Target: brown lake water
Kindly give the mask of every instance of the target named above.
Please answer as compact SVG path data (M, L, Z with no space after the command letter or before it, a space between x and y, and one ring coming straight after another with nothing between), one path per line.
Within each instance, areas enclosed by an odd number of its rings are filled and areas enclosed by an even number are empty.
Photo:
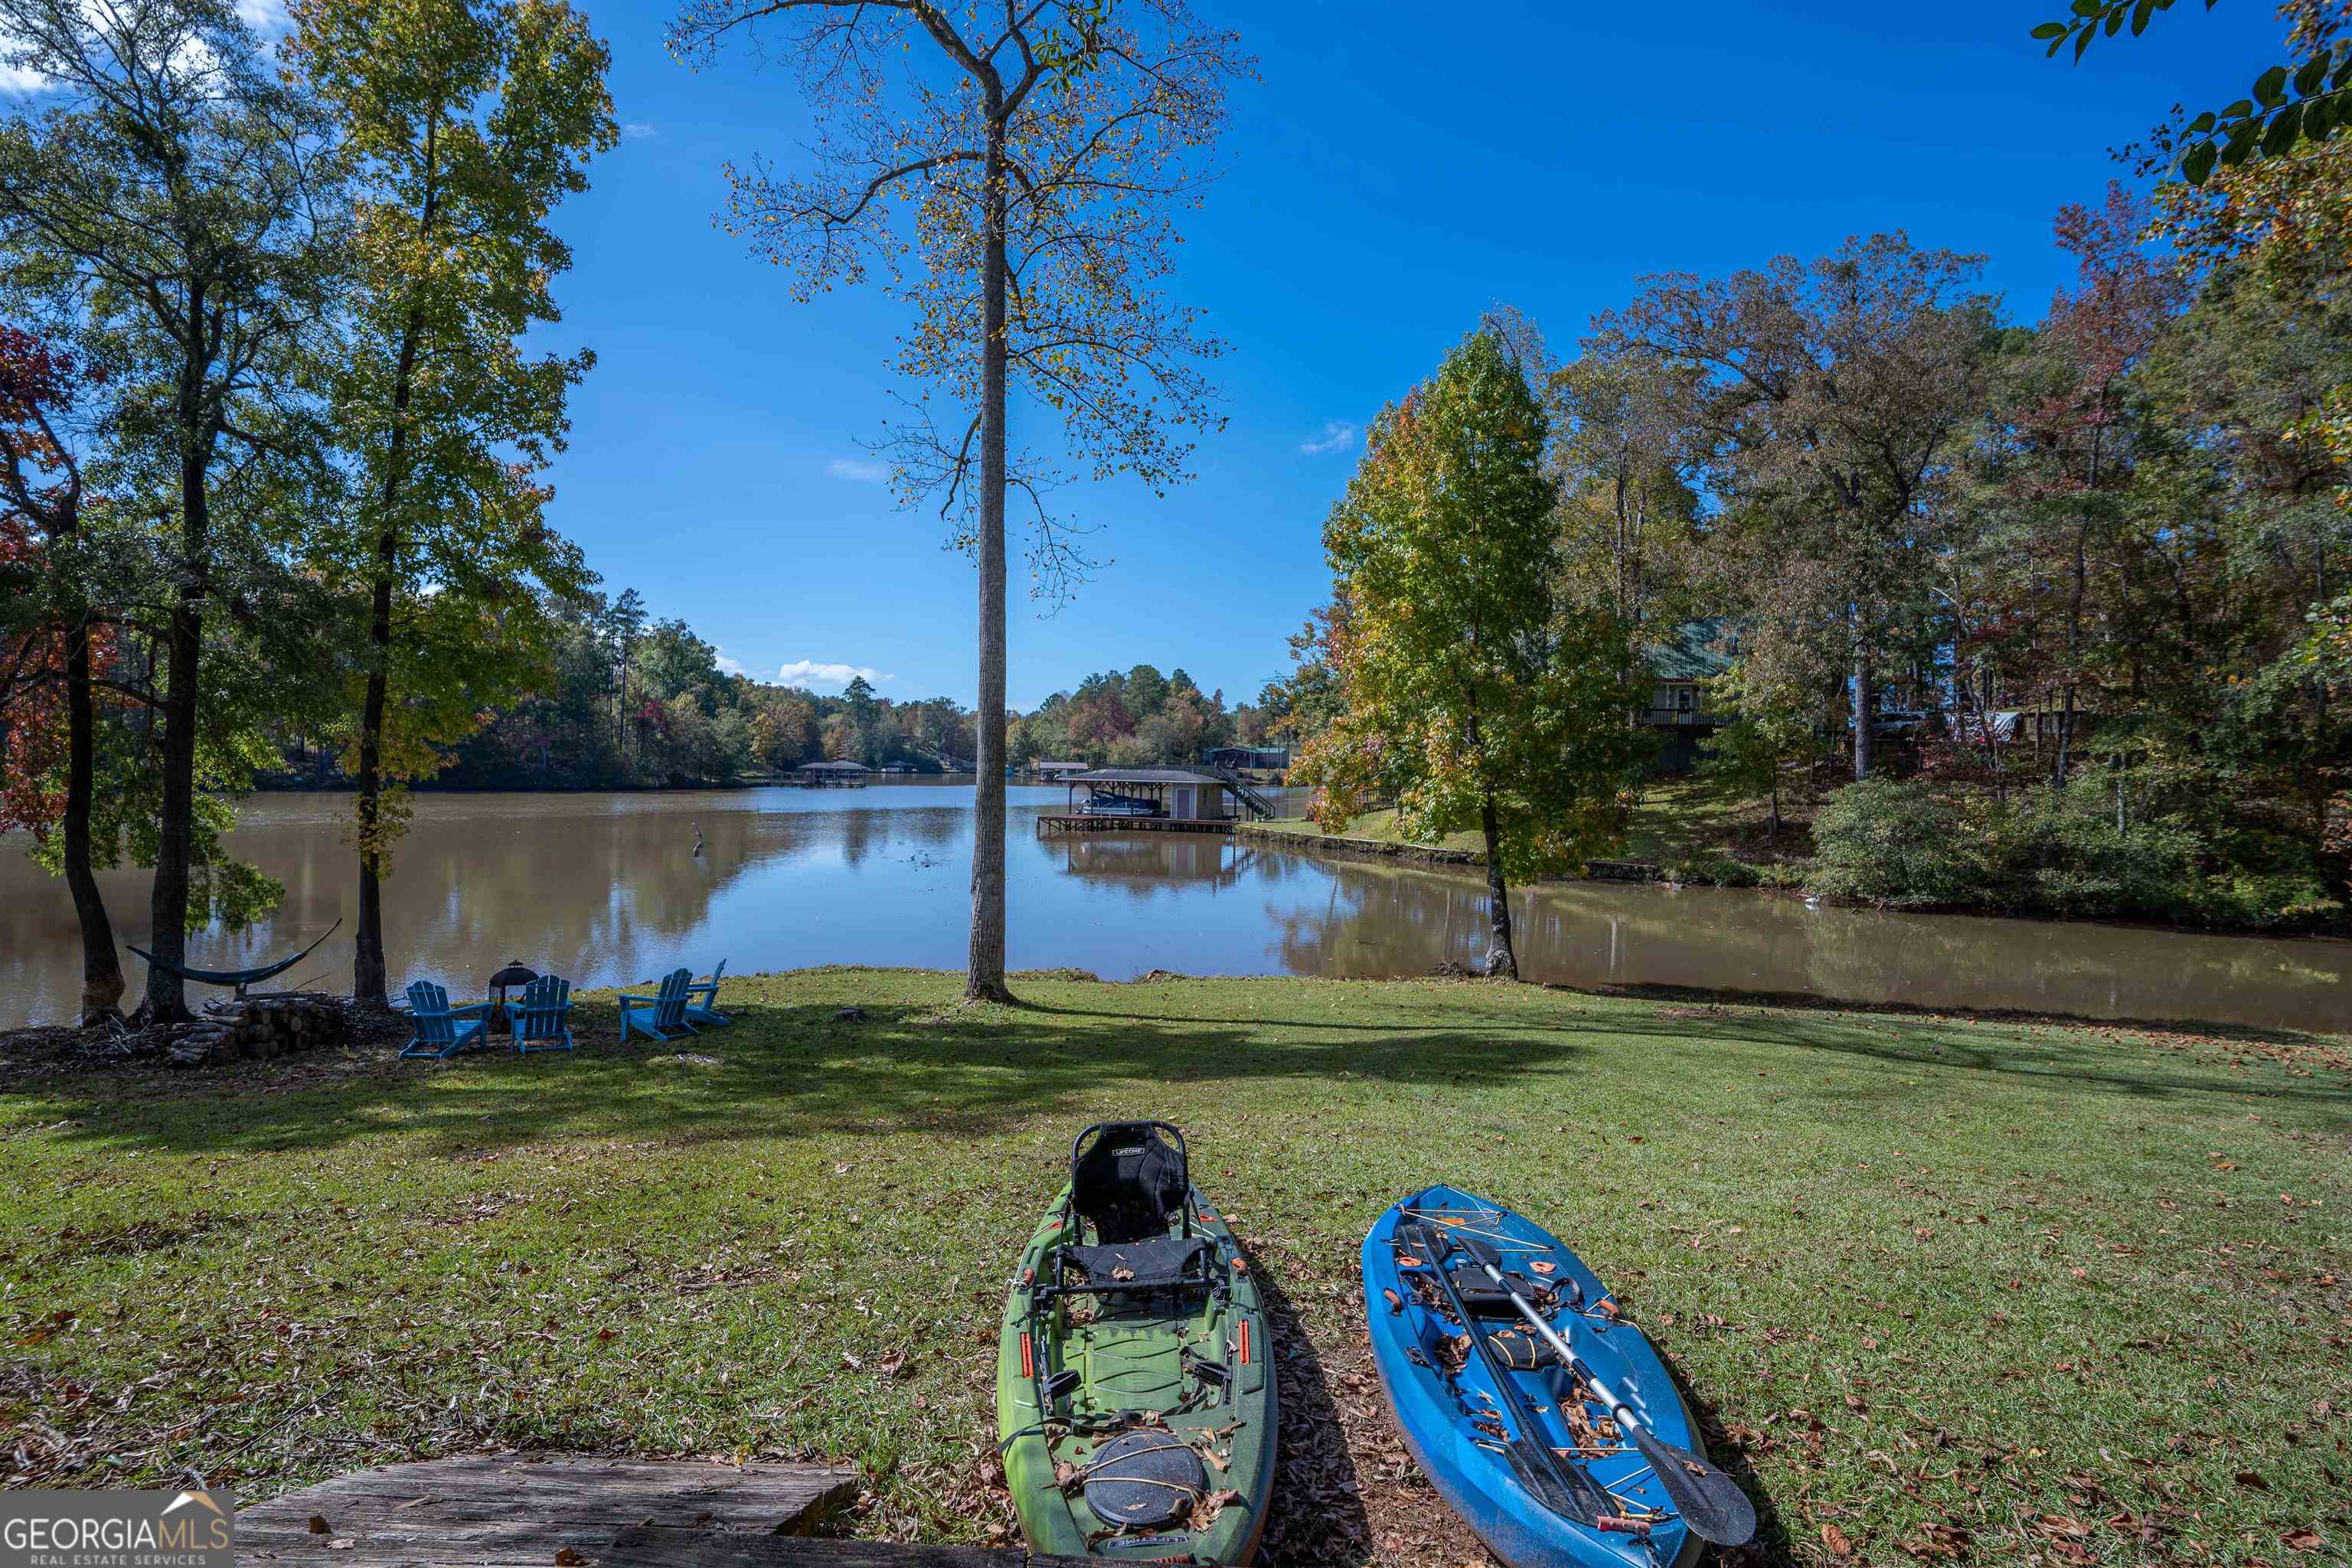
M741 973L835 963L961 968L965 952L971 816L970 785L908 784L845 790L766 789L692 794L422 795L383 892L393 986L429 977L468 997L509 957L585 987L639 983L679 964ZM2031 1009L2103 1017L2174 1018L2335 1032L2352 1031L2352 942L2219 936L2139 928L1811 908L1796 899L1721 889L1572 882L1515 893L1522 969L1529 979L1578 984L1657 984L1964 1007ZM1034 816L1065 803L1062 788L1013 785L1009 850L1012 966L1086 968L1114 981L1160 968L1185 973L1408 976L1484 956L1484 890L1475 872L1378 861L1327 860L1219 837L1145 833L1036 837ZM341 832L347 795L258 795L248 802L233 847L287 886L279 912L243 932L206 931L191 942L192 963L222 969L268 962L346 922L316 956L276 983L348 987L355 870ZM78 994L79 943L67 891L8 840L0 840L0 1028L67 1017ZM103 879L120 936L142 941L148 879L131 871ZM124 954L134 996L145 966Z

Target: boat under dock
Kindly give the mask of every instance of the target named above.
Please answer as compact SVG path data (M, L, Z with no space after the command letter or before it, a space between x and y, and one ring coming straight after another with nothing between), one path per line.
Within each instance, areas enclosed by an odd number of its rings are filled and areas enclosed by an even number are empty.
M1047 814L1037 817L1038 834L1139 831L1232 835L1236 823L1232 819L1175 818L1115 815Z

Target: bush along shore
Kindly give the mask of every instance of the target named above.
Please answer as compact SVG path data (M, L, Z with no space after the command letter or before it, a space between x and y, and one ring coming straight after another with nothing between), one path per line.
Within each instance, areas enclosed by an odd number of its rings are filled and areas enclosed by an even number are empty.
M1539 1216L1609 1279L1687 1388L1714 1451L1758 1501L1765 1535L1739 1562L2338 1562L2352 1546L2343 1481L2352 1438L2352 1051L2342 1039L1690 1005L1475 983L1014 977L1023 1005L961 1008L956 974L835 969L728 981L719 1000L739 1022L677 1044L619 1043L609 994L582 999L579 1052L400 1062L387 1041L181 1073L149 1068L11 1081L0 1102L0 1240L11 1370L0 1395L14 1485L164 1486L194 1470L250 1500L378 1462L497 1449L829 1458L861 1466L866 1487L847 1525L864 1537L1008 1542L1015 1529L993 1457L993 1337L1007 1269L1060 1182L1072 1132L1106 1117L1163 1116L1187 1130L1198 1181L1243 1235L1276 1307L1285 1426L1266 1552L1279 1563L1456 1564L1479 1554L1391 1435L1365 1344L1356 1250L1365 1226L1402 1193L1442 1177Z

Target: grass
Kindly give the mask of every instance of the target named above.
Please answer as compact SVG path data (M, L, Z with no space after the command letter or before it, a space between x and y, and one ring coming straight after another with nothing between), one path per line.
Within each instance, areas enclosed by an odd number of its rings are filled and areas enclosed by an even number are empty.
M1381 809L1356 816L1339 834L1329 836L1380 843L1464 850L1484 855L1483 833L1475 827L1444 835L1433 842L1407 838L1393 810ZM1254 825L1259 829L1310 837L1326 837L1324 830L1308 817L1265 819Z
M1700 861L1717 856L1729 856L1755 865L1780 864L1810 858L1811 810L1799 787L1783 788L1781 803L1782 831L1776 837L1770 833L1768 799L1728 784L1717 778L1696 773L1657 777L1647 781L1628 823L1626 856L1664 864Z
M1386 1434L1362 1337L1355 1248L1367 1224L1402 1192L1441 1176L1542 1215L1630 1300L1763 1510L1766 1535L1739 1562L2340 1563L2351 1554L2352 1058L2341 1041L1661 1004L1478 983L1022 979L1022 1008L959 1009L954 974L839 969L727 982L738 1025L692 1043L714 1066L614 1040L609 1003L591 1002L579 1053L421 1064L299 1059L227 1073L16 1080L0 1098L0 1418L16 1484L163 1486L194 1469L254 1498L369 1464L493 1447L830 1458L866 1467L861 1535L1001 1540L1007 1515L991 1462L992 1331L1006 1273L1081 1124L1108 1116L1165 1116L1192 1134L1199 1184L1238 1221L1284 1315L1286 1420L1271 1561L1459 1563L1475 1554Z

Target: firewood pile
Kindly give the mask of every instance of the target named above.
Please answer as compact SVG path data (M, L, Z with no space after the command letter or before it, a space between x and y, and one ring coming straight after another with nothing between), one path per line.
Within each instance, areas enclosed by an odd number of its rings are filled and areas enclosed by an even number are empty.
M317 992L288 992L249 996L244 999L206 1004L204 1018L175 1027L166 1048L169 1064L177 1067L209 1067L239 1060L261 1060L345 1042L354 1031L348 1002Z

